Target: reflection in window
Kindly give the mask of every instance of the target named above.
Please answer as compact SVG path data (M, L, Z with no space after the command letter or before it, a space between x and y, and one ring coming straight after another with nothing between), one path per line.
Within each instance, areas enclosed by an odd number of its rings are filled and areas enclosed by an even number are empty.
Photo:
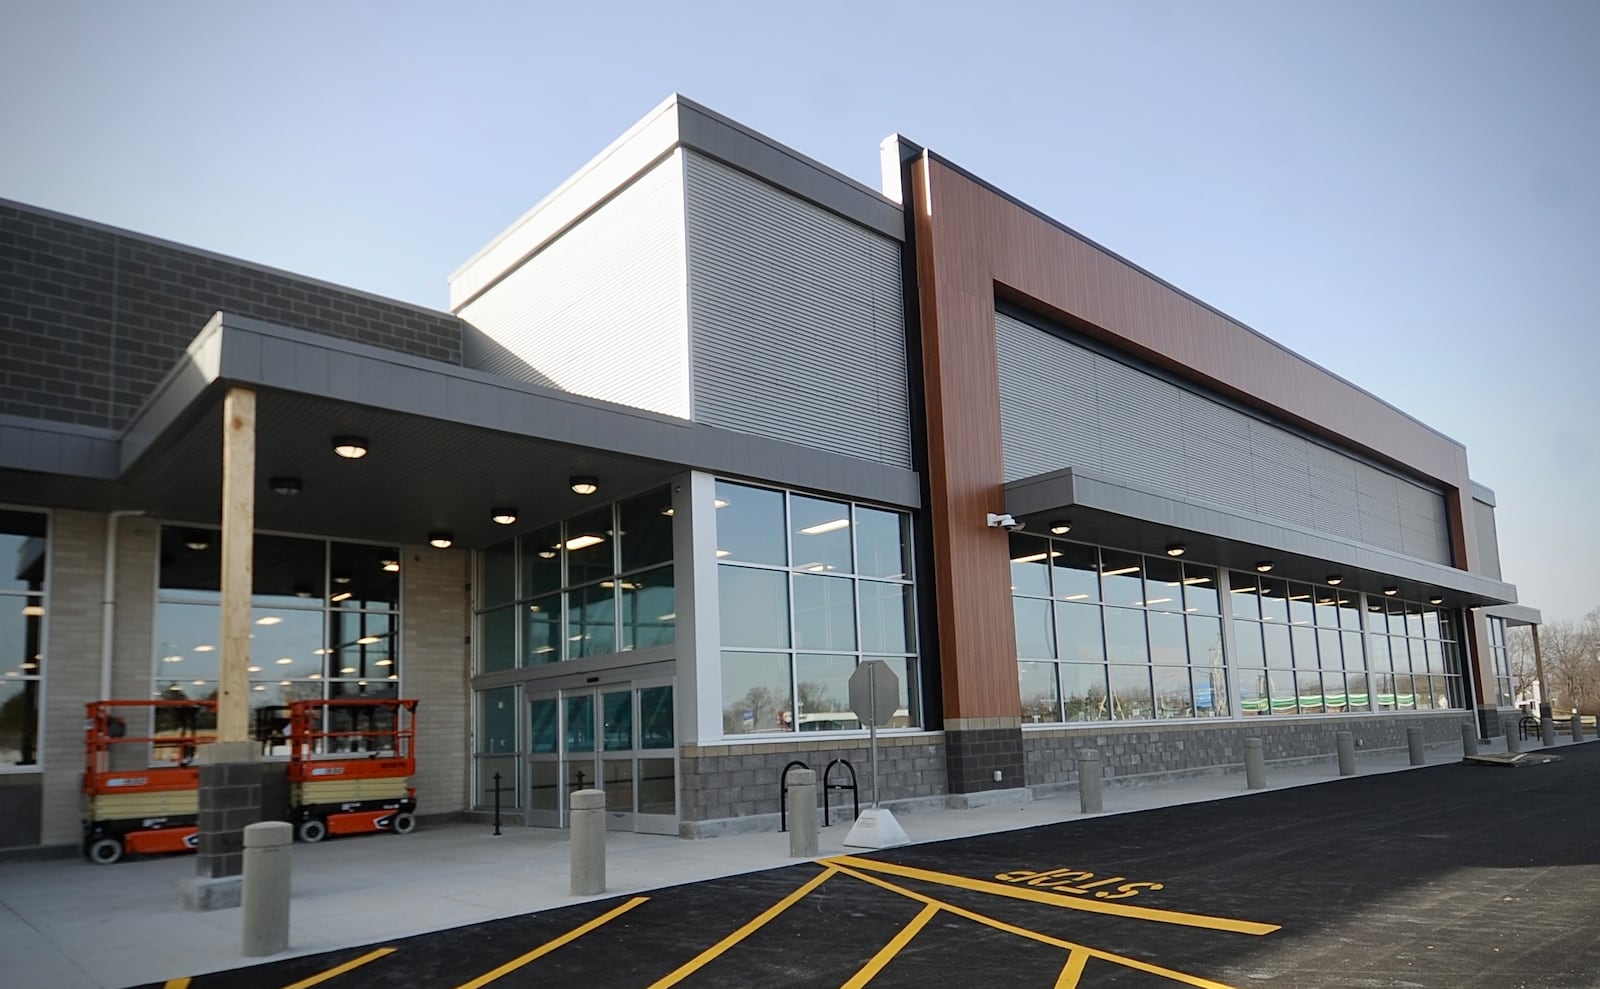
M849 712L847 682L860 662L880 658L894 670L901 686L901 703L890 728L920 724L916 677L914 587L910 579L909 518L904 513L719 480L714 491L721 644L725 651L723 677L724 731L730 734L860 729L858 720Z
M40 700L41 679L46 660L43 640L47 544L46 516L40 513L0 510L0 597L0 771L12 767L35 767L39 764Z

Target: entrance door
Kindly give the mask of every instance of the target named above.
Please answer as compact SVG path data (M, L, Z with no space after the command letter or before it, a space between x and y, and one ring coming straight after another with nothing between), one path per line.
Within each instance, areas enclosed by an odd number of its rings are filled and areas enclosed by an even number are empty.
M607 827L611 830L677 834L676 754L671 680L626 682L529 694L530 744L528 755L530 787L528 825L552 827L567 827L570 793L582 789L598 789L606 794Z

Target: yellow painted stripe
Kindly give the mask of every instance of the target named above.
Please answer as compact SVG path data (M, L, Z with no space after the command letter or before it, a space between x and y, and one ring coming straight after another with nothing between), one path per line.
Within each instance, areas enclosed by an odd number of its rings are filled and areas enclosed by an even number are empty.
M322 983L370 962L394 953L397 949L392 947L387 947L378 949L319 974L285 987L285 989L305 989Z
M1146 908L1094 899L1072 897L1033 888L970 878L846 855L823 860L819 865L850 866L864 870L1058 907L1149 921L1253 935L1265 935L1281 929L1279 925L1150 908Z
M626 912L647 901L649 897L636 897L598 917L479 977L461 985L458 989L478 989L602 926Z
M181 977L167 980L164 984L164 989L187 989L191 981L191 977Z
M1068 959L1055 985L1055 989L1077 989L1080 979L1090 955L1085 951L1074 951L1069 954Z
M938 905L941 909L999 930L1073 952L1082 952L1088 956L1143 971L1199 989L1237 989L1228 985L1057 938L1013 925L902 887L879 878L838 864L840 859L826 860L832 867L845 874L915 900Z
M928 904L840 989L863 989L940 910L936 904Z
M834 868L825 868L821 873L728 936L660 980L652 984L648 989L664 989L677 984L719 956L776 917L811 892L836 873Z

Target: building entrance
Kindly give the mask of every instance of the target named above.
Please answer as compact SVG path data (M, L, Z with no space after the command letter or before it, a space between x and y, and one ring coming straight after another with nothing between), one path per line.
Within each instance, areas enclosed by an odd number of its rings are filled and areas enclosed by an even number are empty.
M674 726L674 691L671 679L642 680L529 692L528 825L550 827L568 827L570 793L583 789L599 789L606 794L607 829L677 835L677 757Z

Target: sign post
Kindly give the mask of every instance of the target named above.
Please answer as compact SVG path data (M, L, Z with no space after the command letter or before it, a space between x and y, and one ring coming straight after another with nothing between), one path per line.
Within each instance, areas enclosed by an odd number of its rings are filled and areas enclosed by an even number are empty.
M878 757L877 728L890 724L899 707L899 681L892 669L883 660L869 660L860 664L850 678L848 684L851 711L870 729L870 762L872 781L872 807L860 816L843 843L850 847L881 848L908 843L910 839L888 810L879 808Z

